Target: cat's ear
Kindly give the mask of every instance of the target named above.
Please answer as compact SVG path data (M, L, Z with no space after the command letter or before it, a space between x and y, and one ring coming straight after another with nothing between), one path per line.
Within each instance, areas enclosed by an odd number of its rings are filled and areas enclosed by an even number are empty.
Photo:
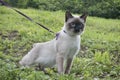
M85 23L86 21L86 19L88 14L86 13L83 14L79 17L84 20Z
M69 18L73 18L72 13L71 15L70 11L66 11L65 16L65 22L67 22Z

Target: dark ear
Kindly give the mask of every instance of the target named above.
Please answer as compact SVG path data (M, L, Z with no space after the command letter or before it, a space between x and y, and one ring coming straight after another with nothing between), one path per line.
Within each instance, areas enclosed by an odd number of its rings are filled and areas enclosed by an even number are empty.
M72 14L68 11L66 11L65 16L65 22L67 22L69 18L73 18Z
M87 14L85 13L81 15L80 18L82 18L86 23Z

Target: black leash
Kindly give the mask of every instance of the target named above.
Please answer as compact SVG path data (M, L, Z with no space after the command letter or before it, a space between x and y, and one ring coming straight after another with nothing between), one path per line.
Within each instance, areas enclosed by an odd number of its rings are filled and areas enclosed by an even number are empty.
M37 22L36 22L32 19L26 15L16 9L15 9L10 6L5 2L2 0L0 0L0 3L5 6L12 9L18 13L23 16L30 21L35 23L36 24L40 26L46 30L52 33L55 33L53 31L49 29L45 26Z

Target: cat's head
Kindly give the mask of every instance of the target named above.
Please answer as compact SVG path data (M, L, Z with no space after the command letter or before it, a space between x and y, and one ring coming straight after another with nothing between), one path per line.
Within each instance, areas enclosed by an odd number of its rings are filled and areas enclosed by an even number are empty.
M64 26L66 33L70 34L68 35L74 35L72 36L77 35L81 35L79 34L83 33L85 27L86 17L87 19L87 14L83 14L80 16L74 16L68 11L66 11L65 16L65 26Z

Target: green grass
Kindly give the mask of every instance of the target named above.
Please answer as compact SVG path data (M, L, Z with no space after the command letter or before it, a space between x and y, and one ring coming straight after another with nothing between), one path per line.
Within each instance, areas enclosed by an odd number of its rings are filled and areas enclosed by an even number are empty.
M22 68L18 63L18 62L31 48L33 43L42 42L44 42L53 39L56 35L52 34L33 23L29 21L22 16L18 14L14 11L8 8L0 6L0 58L0 80L52 80L91 80L95 79L104 80L118 80L120 75L120 20L110 19L105 19L96 17L92 17L88 16L86 25L86 29L84 33L81 38L82 38L81 43L81 50L80 52L74 60L70 75L58 75L56 71L55 73L54 70L48 68L47 70L48 74L46 74L41 71L37 71L33 68L35 67L27 68ZM64 12L62 11L51 12L32 9L18 9L29 16L34 19L34 20L43 24L54 31L54 32L58 32L62 27L64 23Z

